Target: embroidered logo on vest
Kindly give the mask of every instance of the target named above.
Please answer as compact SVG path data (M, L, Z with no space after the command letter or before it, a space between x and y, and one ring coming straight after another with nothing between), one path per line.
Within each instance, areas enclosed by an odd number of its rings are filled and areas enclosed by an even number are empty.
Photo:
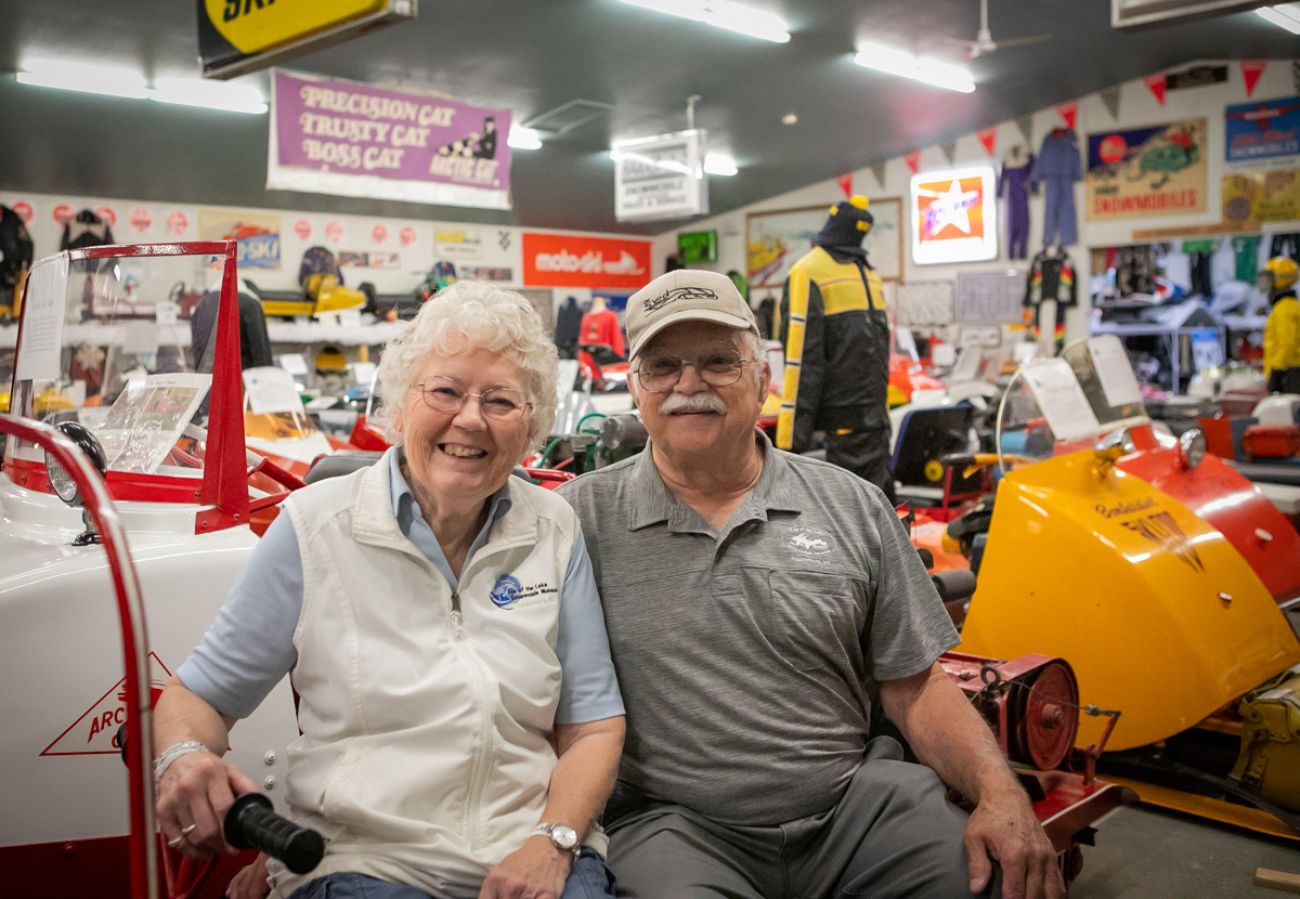
M522 588L520 582L514 577L510 575L502 575L497 580L490 594L490 598L495 605L502 608L507 608L518 602L521 597Z

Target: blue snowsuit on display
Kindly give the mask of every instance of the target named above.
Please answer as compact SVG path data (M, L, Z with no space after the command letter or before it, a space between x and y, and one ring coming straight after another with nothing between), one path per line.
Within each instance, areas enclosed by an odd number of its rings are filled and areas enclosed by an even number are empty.
M1058 128L1049 133L1044 139L1039 153L1031 169L1030 182L1045 184L1044 230L1043 246L1057 244L1064 246L1076 243L1077 235L1073 184L1081 179L1081 168L1076 133L1070 128Z
M1007 215L1008 259L1026 259L1029 233L1029 194L1036 191L1030 177L1035 157L1030 153L1023 166L1004 164L999 178L998 195L1007 199Z

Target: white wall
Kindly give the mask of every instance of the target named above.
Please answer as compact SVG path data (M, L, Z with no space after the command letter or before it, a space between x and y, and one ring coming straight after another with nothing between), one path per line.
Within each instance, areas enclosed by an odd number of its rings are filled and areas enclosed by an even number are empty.
M1067 340L1087 336L1089 257L1088 248L1132 244L1134 230L1216 223L1221 220L1221 180L1224 173L1224 108L1228 105L1300 94L1292 72L1292 60L1270 60L1251 97L1247 99L1238 61L1227 61L1228 82L1203 87L1168 91L1162 108L1142 79L1121 84L1118 118L1110 116L1098 92L1078 99L1077 128L1081 154L1081 169L1086 167L1086 139L1089 132L1153 125L1188 117L1205 117L1208 124L1208 187L1205 213L1096 222L1086 220L1084 182L1076 184L1076 211L1080 242L1068 248L1079 276L1079 306L1066 317ZM693 222L683 230L718 230L720 256L711 269L745 271L745 222L747 213L833 203L844 196L835 179L829 179L717 216ZM904 244L903 281L954 280L957 272L1008 268L1027 269L1029 260L1007 260L1004 203L999 205L999 245L1001 258L990 262L917 266L910 259L910 248ZM901 156L887 159L883 184L876 179L869 166L854 171L854 191L872 198L901 197L906 211L908 186L912 173ZM922 148L918 172L991 161L975 132L959 137L951 166L938 145ZM1046 133L1064 124L1055 106L1034 112L1032 148L1036 153ZM1030 259L1042 246L1043 195L1030 198ZM1025 141L1014 120L997 123L994 162L1000 161L1004 148ZM665 258L676 251L676 230L655 237L654 256L656 271L662 271ZM1300 231L1300 223L1268 225L1267 230ZM769 291L756 291L751 300L761 300ZM1179 71L1198 63L1176 66Z

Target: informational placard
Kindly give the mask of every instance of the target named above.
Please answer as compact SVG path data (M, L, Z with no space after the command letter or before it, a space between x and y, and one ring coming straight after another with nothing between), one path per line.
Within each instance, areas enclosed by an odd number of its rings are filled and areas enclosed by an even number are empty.
M1086 345L1108 406L1117 408L1140 402L1141 398L1140 388L1129 359L1122 343L1115 335L1104 335L1089 339Z
M165 459L198 409L211 384L211 374L171 373L167 374L151 374L139 379L129 379L126 388L118 396L96 435L104 448L109 470L148 473L155 472Z
M960 347L996 348L1002 344L1002 328L998 326L978 326L962 325L957 336L957 342Z
M314 77L277 70L274 74L267 182L268 188L459 206L510 209L509 178L511 155L506 139L511 123L511 110L478 107L435 95L396 91L357 82Z
M619 142L612 149L615 165L615 213L618 221L648 221L680 218L708 213L708 190L703 168L705 132L698 128L659 136Z
M198 27L200 56L205 77L226 78L258 70L299 55L331 45L386 25L395 24L416 17L417 0L278 0L198 0Z
M1091 134L1087 138L1086 217L1093 222L1141 216L1170 216L1206 210L1208 179L1206 118L1195 118L1140 128L1116 130Z
M980 165L916 174L910 181L911 247L913 261L917 264L935 264L996 259L998 254L997 230L996 174L991 166Z
M268 366L247 369L243 373L243 378L246 403L249 411L256 415L277 413L300 412L303 408L302 402L291 374L282 367Z
M961 272L957 274L955 309L956 322L967 324L989 324L996 325L1016 323L1021 321L1026 284L1026 272L1013 270L986 272Z
M302 377L308 375L308 367L304 356L299 353L291 353L289 354L284 354L278 357L280 366L284 371L293 376Z
M1034 360L1025 364L1021 370L1024 379L1058 441L1071 441L1092 438L1099 434L1100 427L1096 417L1068 362L1060 358Z
M1300 95L1289 98L1251 102L1227 107L1225 111L1225 156L1228 163L1247 163L1280 157L1300 155Z
M26 380L53 379L60 377L61 366L62 337L69 275L69 256L64 252L37 261L31 269L26 290L26 302L22 311L22 340L14 377L15 383Z
M920 281L901 284L898 293L897 324L907 326L946 324L954 322L954 287L952 281Z

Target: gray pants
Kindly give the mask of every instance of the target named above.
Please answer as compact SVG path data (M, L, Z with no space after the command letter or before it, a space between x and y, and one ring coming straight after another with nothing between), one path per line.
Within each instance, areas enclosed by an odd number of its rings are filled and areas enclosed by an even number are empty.
M627 899L811 899L850 897L937 899L969 899L969 873L962 838L967 815L946 800L946 788L930 768L902 761L897 743L888 737L873 739L866 759L837 805L826 812L775 826L720 825L689 809L665 804L640 810L610 824L610 866L618 879L618 895ZM981 896L1000 896L1000 877Z

